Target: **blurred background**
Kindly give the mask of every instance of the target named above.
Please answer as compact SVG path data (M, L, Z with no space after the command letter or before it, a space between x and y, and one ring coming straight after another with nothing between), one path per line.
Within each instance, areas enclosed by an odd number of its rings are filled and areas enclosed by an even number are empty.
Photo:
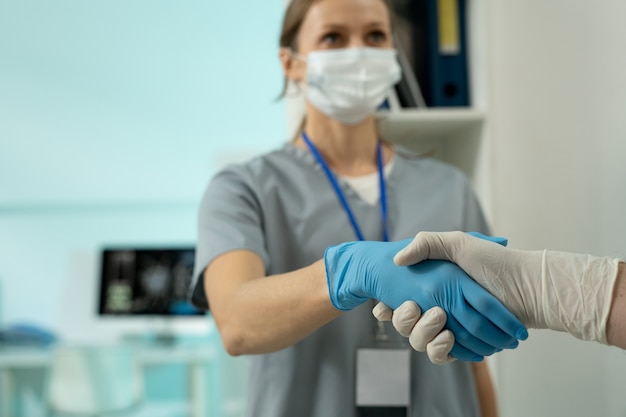
M239 416L244 408L246 358L230 358L224 352L209 314L99 314L104 248L165 250L194 247L197 209L208 179L225 163L242 161L284 143L297 122L297 105L274 101L283 86L277 44L285 0L237 2L187 0L176 2L59 0L52 2L25 0L0 0L0 329L22 343L9 354L0 353L0 416L51 416L47 370L55 358L42 347L55 342L88 347L114 346L119 340L131 341L140 357L114 356L140 365L144 398L122 416ZM469 34L480 34L480 63L471 66L480 75L474 87L475 104L486 116L481 128L481 165L487 172L476 185L495 233L507 236L512 247L527 249L556 249L626 258L626 163L626 52L626 3L620 0L491 1L468 0L475 26ZM502 416L626 416L626 354L608 347L584 343L566 335L536 331L518 348L490 359ZM87 351L75 371L86 363L103 363L103 373L118 359L99 359L102 352ZM123 287L113 294L123 299Z
M145 402L127 415L166 416L217 416L240 415L245 397L245 359L233 360L224 353L209 316L149 314L102 315L98 313L102 257L104 248L181 248L195 245L197 209L209 177L226 163L243 161L286 140L285 104L274 100L283 88L277 46L284 3L196 1L173 2L60 0L55 2L0 0L0 328L46 342L51 334L58 340L80 346L112 343L129 338L146 347ZM0 398L0 415L34 417L48 415L43 362L49 360L37 354L25 358L5 357L18 368L0 380L0 386L14 398ZM167 343L151 343L165 334Z

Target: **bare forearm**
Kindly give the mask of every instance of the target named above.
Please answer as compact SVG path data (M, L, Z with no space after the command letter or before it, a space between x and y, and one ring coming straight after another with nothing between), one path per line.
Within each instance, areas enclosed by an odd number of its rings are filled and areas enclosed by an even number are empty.
M626 349L626 263L620 263L618 267L618 275L615 284L610 312L607 323L607 340L610 345L618 346L623 349Z
M497 404L490 373L488 366L486 362L479 362L475 363L472 363L472 368L474 375L481 413L481 417L497 417L498 413Z
M233 355L263 353L276 351L296 343L312 332L340 315L342 312L333 307L329 298L323 261L318 261L310 266L291 272L248 281L239 286L225 298L219 301L219 315L216 319L224 344L228 352Z

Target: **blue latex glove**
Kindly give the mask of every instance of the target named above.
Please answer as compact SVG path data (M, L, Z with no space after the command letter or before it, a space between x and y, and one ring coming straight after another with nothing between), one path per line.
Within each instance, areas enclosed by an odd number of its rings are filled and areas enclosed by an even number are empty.
M489 355L517 344L517 337L527 334L524 325L498 300L478 284L456 265L446 261L430 260L406 267L399 267L393 263L393 256L413 239L394 242L349 242L327 248L324 257L328 287L332 304L339 310L350 310L373 298L395 309L408 300L414 300L424 311L436 306L442 307L449 317L446 325L455 335L456 343L451 353L458 359L466 361L478 361Z

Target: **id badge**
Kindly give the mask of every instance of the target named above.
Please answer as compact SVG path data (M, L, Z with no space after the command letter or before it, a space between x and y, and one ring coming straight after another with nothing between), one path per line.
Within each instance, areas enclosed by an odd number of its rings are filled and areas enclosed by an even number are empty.
M355 403L358 417L408 417L410 408L410 351L406 349L396 349L386 348L382 349L366 348L357 350L356 361L356 399Z

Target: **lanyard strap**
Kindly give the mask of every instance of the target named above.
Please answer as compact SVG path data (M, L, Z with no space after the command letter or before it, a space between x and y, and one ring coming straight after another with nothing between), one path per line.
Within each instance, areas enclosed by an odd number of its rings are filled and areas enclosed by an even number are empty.
M327 164L324 160L322 156L309 138L306 132L302 131L302 138L315 158L321 166L343 207L359 241L365 240L360 228L348 202L338 182ZM383 166L382 147L380 142L378 142L377 149L377 161L379 177L380 195L380 202L383 230L383 239L385 242L389 241L387 219L387 207L385 181L384 177Z

